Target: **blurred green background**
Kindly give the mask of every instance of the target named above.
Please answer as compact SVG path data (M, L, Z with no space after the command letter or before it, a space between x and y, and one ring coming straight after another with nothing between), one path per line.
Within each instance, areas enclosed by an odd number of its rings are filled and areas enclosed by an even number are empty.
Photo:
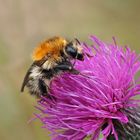
M34 98L29 95L26 90L24 94L20 94L20 87L24 76L29 66L32 62L30 58L31 53L33 49L40 41L52 36L59 35L71 39L75 37L79 38L82 41L88 41L88 36L91 34L96 35L100 38L105 41L112 41L112 36L116 36L118 44L124 45L128 45L139 53L140 41L140 0L68 0L7 0L0 0L0 69L0 136L0 140L49 140L46 130L40 128L41 124L38 120L28 124L28 121L33 117L32 113L36 111L34 107L36 103Z

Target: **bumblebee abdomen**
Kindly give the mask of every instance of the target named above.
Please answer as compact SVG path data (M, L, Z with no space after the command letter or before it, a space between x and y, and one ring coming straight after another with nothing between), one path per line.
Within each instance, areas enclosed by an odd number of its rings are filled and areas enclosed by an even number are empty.
M42 79L35 79L33 80L34 79L30 80L29 81L27 84L27 86L31 95L34 95L40 98L42 96L46 96L47 98L48 93L48 89L49 85L46 85L45 81Z
M40 98L41 96L45 96L46 97L50 95L48 95L49 93L48 94L49 89L49 85L51 80L54 75L54 72L51 70L46 70L41 68L37 66L35 66L31 69L30 74L28 78L28 83L27 81L26 85L31 95L34 95Z

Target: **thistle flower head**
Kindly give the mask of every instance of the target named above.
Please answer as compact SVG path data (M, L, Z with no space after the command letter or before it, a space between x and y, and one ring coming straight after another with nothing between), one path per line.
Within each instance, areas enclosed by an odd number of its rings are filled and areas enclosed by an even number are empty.
M115 125L114 121L121 124L125 124L129 123L128 113L126 113L126 108L132 108L137 106L138 99L137 101L132 98L140 93L140 88L139 79L134 78L136 74L140 69L140 65L139 56L135 52L130 50L130 48L126 47L121 47L117 46L115 42L111 44L104 43L92 35L91 38L93 45L89 46L83 43L85 54L85 59L83 62L77 61L74 67L81 72L77 75L69 73L65 73L57 77L52 81L50 94L54 96L55 100L46 99L40 102L38 107L42 112L41 114L36 116L44 123L43 127L51 131L52 137L53 140L82 140L87 137L92 140L97 140L101 132L103 136L103 140L106 140L111 134L117 140L118 140L118 132Z

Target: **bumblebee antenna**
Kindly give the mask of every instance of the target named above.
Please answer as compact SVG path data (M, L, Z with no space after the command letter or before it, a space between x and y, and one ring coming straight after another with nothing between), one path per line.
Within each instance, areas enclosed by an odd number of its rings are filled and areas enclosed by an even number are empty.
M78 42L79 45L81 45L80 41L76 38L73 38L77 41L75 42Z

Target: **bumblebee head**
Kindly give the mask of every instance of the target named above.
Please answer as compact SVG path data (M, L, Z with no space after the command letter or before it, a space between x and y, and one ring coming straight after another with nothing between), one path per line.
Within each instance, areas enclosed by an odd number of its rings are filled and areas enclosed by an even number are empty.
M76 59L83 61L84 59L83 49L80 43L76 38L75 40L67 44L65 48L65 52L67 56L71 58Z

